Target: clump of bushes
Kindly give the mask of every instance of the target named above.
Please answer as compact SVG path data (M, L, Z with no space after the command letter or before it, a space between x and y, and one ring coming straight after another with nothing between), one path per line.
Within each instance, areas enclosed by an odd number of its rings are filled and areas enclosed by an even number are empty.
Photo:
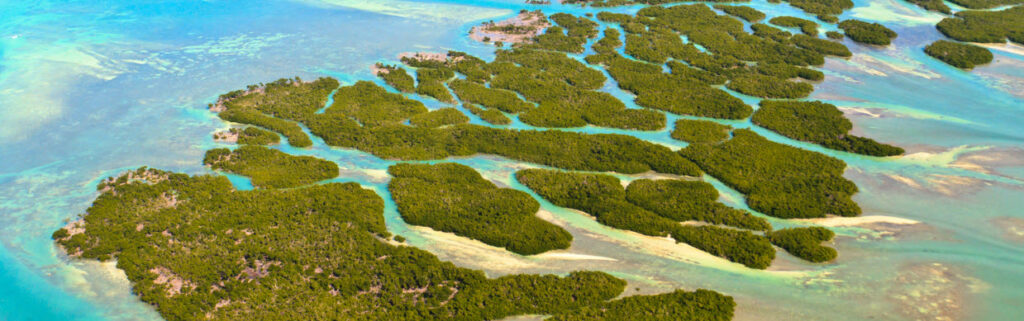
M570 246L572 237L567 231L535 216L540 204L526 193L517 190L497 187L471 168L460 164L443 163L434 165L422 164L402 164L391 166L387 171L394 177L387 186L403 219L410 224L424 226L470 238L523 255L533 255L556 249L564 249Z
M722 141L728 138L732 128L731 126L716 123L711 121L703 120L693 120L681 119L676 121L673 131L670 134L672 138L690 143L714 143Z
M819 144L832 149L873 156L893 156L903 154L904 150L898 147L879 143L871 139L851 135L847 133L852 129L853 125L835 105L814 101L779 101L763 100L760 104L761 108L752 116L752 122L790 138Z
M681 155L695 162L706 172L733 188L747 195L747 203L751 208L767 215L783 218L806 218L823 217L827 214L854 216L860 214L861 209L850 197L859 191L854 183L842 177L846 164L841 160L813 152L769 141L746 128L733 130L733 138L718 144L692 144L679 151Z
M945 40L938 40L925 47L924 51L929 55L948 64L959 68L968 69L972 69L978 65L990 63L994 57L988 49L974 45L961 43Z
M834 236L834 232L823 227L804 227L800 228L789 228L767 233L771 243L784 249L795 256L808 261L816 263L831 261L837 257L837 252L834 248L823 246L819 243L830 241Z
M767 239L749 232L707 225L703 226L680 225L677 219L684 218L706 219L723 223L727 222L738 225L764 227L757 219L709 205L706 197L697 196L708 191L700 191L674 186L667 194L692 194L699 198L691 203L694 211L671 211L673 197L656 189L660 185L643 183L635 189L631 198L613 175L569 173L556 170L528 169L516 172L516 179L553 204L579 210L595 216L598 222L611 227L628 230L651 236L671 236L679 242L684 242L707 252L753 268L763 269L769 266L775 254ZM698 213L697 207L713 209L714 213Z
M339 169L336 163L310 156L293 156L277 150L260 146L244 145L234 150L224 149L225 148L208 150L204 159L204 164L211 166L214 170L222 170L250 177L254 186L265 188L283 188L301 186L336 177L339 175Z
M878 45L889 45L892 39L897 37L897 33L886 27L877 23L869 23L852 19L850 20L845 20L839 23L838 27L843 30L846 35L856 42Z
M454 108L442 108L440 109L412 116L409 120L411 125L419 127L424 127L433 128L464 123L468 123L469 119L466 115Z

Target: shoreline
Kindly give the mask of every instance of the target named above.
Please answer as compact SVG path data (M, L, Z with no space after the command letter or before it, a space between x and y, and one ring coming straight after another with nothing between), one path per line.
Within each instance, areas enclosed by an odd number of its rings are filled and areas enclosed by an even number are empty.
M891 216L873 215L869 216L847 217L831 217L823 218L801 219L792 219L792 221L799 222L811 223L827 227L838 227L861 226L876 224L910 225L920 224L921 222L915 220Z
M481 42L522 43L532 42L533 38L552 25L540 11L526 11L524 10L514 17L498 22L488 22L474 27L470 30L469 37L473 40Z

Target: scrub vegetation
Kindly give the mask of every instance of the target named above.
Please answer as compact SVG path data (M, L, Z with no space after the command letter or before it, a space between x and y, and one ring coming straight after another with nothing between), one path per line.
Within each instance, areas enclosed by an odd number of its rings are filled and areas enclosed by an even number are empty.
M502 112L495 109L485 109L472 105L466 105L465 108L475 115L476 115L486 122L495 125L506 125L511 123L511 119L510 119L504 114Z
M277 150L259 146L246 145L233 150L223 148L208 150L204 158L204 164L211 166L214 170L221 170L245 176L251 177L253 186L263 188L281 188L302 186L339 176L339 168L335 163L310 156L294 156Z
M616 299L625 289L626 282L602 272L577 271L564 276L515 274L490 279L481 271L460 268L416 247L392 245L382 240L390 236L384 227L383 201L377 194L354 183L333 183L302 188L234 191L226 176L194 176L145 170L150 180L115 179L116 185L108 185L81 219L80 230L61 229L53 234L58 244L74 257L104 261L117 260L117 267L125 272L136 294L168 320L288 320L311 319L384 320L452 319L461 320L500 319L515 315L544 314L558 320L597 320L641 313L656 319L730 320L735 304L732 298L707 290L688 292L680 290L664 294Z
M973 69L975 66L989 63L993 60L994 56L988 49L974 45L961 43L945 40L937 40L923 49L927 54L948 64L959 68L968 69Z
M412 116L409 120L410 124L414 126L432 128L458 124L466 123L470 120L466 115L454 108L442 108L440 109Z
M240 123L254 125L277 132L288 138L289 144L295 147L311 147L312 142L306 133L294 122L299 115L314 112L322 108L326 103L329 93L338 87L339 83L334 78L321 78L311 82L304 82L297 77L293 79L281 79L271 83L250 86L245 90L236 90L220 96L217 104L220 108L219 117L225 120Z
M769 20L769 23L779 26L798 28L805 34L811 36L816 36L818 33L818 25L816 22L800 18L788 16L782 16L778 17L775 17Z
M714 8L722 11L726 13L743 19L749 22L756 22L762 20L767 16L764 13L750 7L745 6L725 5L715 5Z
M833 149L872 156L893 156L903 154L904 150L898 147L879 143L869 138L854 136L847 133L854 127L851 123L836 106L816 101L780 101L762 100L758 110L752 118L752 122L787 137L803 141L815 143Z
M566 230L534 216L541 205L528 194L517 190L497 187L471 168L460 164L443 163L434 165L420 164L402 164L391 166L387 172L394 177L387 186L404 221L410 224L424 226L470 238L523 255L532 255L556 249L566 249L571 245L572 237Z
M241 145L272 145L280 143L280 136L272 132L255 127L247 127L243 129L239 128L232 128L229 130L230 134L237 136L237 143Z
M802 227L800 228L791 228L775 231L768 234L771 243L784 249L795 256L808 261L816 263L831 261L837 257L837 251L833 248L820 245L823 242L831 241L835 233L823 227Z
M579 210L595 216L598 222L611 227L633 231L644 235L661 237L670 236L679 242L683 242L714 255L719 256L752 268L763 269L769 266L775 254L767 239L750 232L708 225L699 226L681 225L679 221L693 219L709 220L713 223L723 223L764 228L767 223L754 217L731 211L727 208L712 205L706 190L687 188L681 185L650 184L645 183L635 188L629 197L617 178L603 174L588 174L539 169L518 170L515 177L522 183L555 205ZM682 195L689 196L693 199L675 200L671 198ZM672 209L673 205L685 208Z
M766 269L776 255L772 243L810 262L834 260L835 250L820 245L834 236L826 229L789 229L777 231L760 215L724 205L712 184L694 179L706 173L745 195L749 208L769 216L791 218L858 215L861 210L851 199L858 187L841 176L847 164L835 158L770 141L750 131L706 121L678 120L670 136L690 144L678 151L628 135L584 133L557 129L593 126L626 130L661 130L667 125L667 113L738 120L753 116L753 122L789 137L866 155L895 155L898 148L847 134L852 126L834 106L815 102L763 102L758 113L728 90L763 98L803 98L826 76L816 69L829 56L850 57L850 50L838 42L818 38L817 22L791 17L771 18L771 24L802 29L799 35L760 22L764 14L748 7L716 5L726 16L703 4L643 7L634 15L601 12L595 18L617 26L603 29L591 19L562 13L549 16L554 25L534 39L497 50L493 62L455 51L401 59L404 66L376 65L376 73L393 91L366 80L342 88L336 79L284 79L227 93L210 106L223 120L255 126L239 132L239 148L209 150L203 162L213 169L251 177L255 190L237 191L225 176L194 176L144 169L101 183L99 196L76 226L55 231L53 238L73 257L117 262L141 298L169 320L223 319L494 320L519 315L545 315L551 320L731 320L735 304L732 298L709 290L675 291L659 295L621 297L627 282L601 272L578 271L559 276L513 274L496 278L443 261L386 230L381 196L354 183L324 182L338 176L339 167L330 161L259 146L285 137L292 147L311 147L310 132L332 147L356 149L390 161L388 190L405 222L459 235L526 256L569 247L573 237L564 229L536 217L540 203L528 193L496 185L465 165L408 163L487 154L553 168L518 170L515 179L552 204L583 211L610 227L673 240L751 268ZM471 124L461 109L443 108L431 111L418 99L425 97L458 106L494 125L511 124L510 116L539 129L520 130ZM789 2L827 22L853 5L847 0ZM943 28L966 34L979 34L977 22L992 19L965 12ZM669 180L638 179L625 186L609 172L627 174L658 173L679 175ZM594 6L675 3L667 0L576 0ZM845 31L856 41L874 41L875 26L853 25ZM634 95L635 109L605 91L610 76L619 88ZM1015 38L1014 25L997 25L1004 37ZM590 42L594 53L580 60L576 57ZM324 108L333 90L333 103Z
M672 138L690 143L714 143L722 141L728 138L732 128L731 126L719 124L711 121L703 120L693 120L681 119L676 121L674 129L670 134Z
M415 82L412 76L409 75L404 68L391 65L384 65L379 63L375 66L377 71L376 75L384 80L389 85L400 91L410 93L415 91Z
M857 42L876 45L889 45L892 39L897 38L897 33L886 27L877 23L869 23L853 19L840 22L837 26L851 39Z
M733 138L718 144L692 144L678 152L698 164L703 170L733 188L747 195L746 202L751 208L764 214L781 218L808 218L823 217L827 214L846 216L860 215L861 208L849 198L859 190L854 183L842 177L846 164L841 160L812 152L770 141L747 129L733 130Z
M1008 40L1020 44L1024 44L1024 6L1018 6L998 11L961 11L956 13L954 17L945 18L936 25L937 29L948 37L959 41L989 43L1003 43Z

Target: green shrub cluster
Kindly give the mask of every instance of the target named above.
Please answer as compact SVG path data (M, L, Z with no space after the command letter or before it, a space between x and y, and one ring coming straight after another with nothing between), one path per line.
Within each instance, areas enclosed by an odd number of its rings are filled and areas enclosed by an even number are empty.
M818 33L818 25L816 22L800 18L788 16L780 16L778 17L774 17L768 21L770 23L779 26L786 27L799 28L801 32L809 36L816 36Z
M516 174L516 179L547 200L558 206L576 209L594 215L598 222L608 226L652 236L671 236L679 242L684 242L707 252L753 268L763 269L769 266L774 256L774 251L767 239L749 232L712 226L696 226L682 225L671 217L685 217L686 213L674 212L657 213L640 206L627 198L627 194L616 177L603 174L568 173L556 170L535 169L519 170ZM634 195L633 199L653 209L664 209L666 205L657 201L665 196L657 195ZM725 211L705 216L725 217L731 215ZM655 191L642 188L633 193L638 194ZM730 216L738 221L742 220L738 214ZM685 193L685 190L676 190L677 193ZM724 218L714 218L723 221L730 221ZM758 224L746 222L736 224Z
M621 34L618 29L612 28L606 28L603 33L603 37L598 41L592 45L592 49L596 52L600 54L609 54L614 53L617 48L623 45L621 38Z
M841 40L845 38L845 37L842 33L834 31L827 31L825 34L827 38L834 40Z
M330 78L321 78L312 82L303 82L297 77L293 79L280 79L272 83L249 86L249 91L235 91L221 96L218 102L223 102L224 110L219 113L219 117L228 121L259 126L279 133L287 137L290 145L297 147L307 147L312 145L312 141L299 126L291 121L299 120L301 115L314 112L323 107L330 92L339 86L337 80Z
M783 218L804 218L823 217L827 214L854 216L860 214L861 208L849 198L858 191L856 185L842 177L846 165L843 161L820 154L770 141L747 129L738 129L733 132L733 138L723 143L713 145L705 144L692 144L678 152L698 164L703 170L733 188L747 195L747 204L753 209L768 215Z
M788 32L760 23L751 24L753 34L745 32L742 22L734 18L717 14L705 5L697 4L666 7L649 7L639 10L635 17L623 14L601 14L597 17L607 22L620 24L627 32L626 53L639 59L660 64L670 57L682 61L693 67L731 77L744 73L745 68L735 69L756 63L781 63L797 66L819 65L825 62L821 53L840 55L846 50L845 46L819 39L829 44L822 44L810 39L818 39L803 34L797 43L791 40ZM770 22L801 28L805 33L817 35L817 22L793 17L775 17ZM687 37L690 43L683 44L673 33ZM694 45L702 46L708 52L703 52Z
M1007 40L1020 44L1024 44L1024 6L1018 6L998 11L961 11L956 13L954 17L945 18L936 25L937 29L945 35L956 40L970 42L993 43L1003 43Z
M495 61L497 65L491 71L496 75L509 71L509 65L504 63L511 63L526 68L519 71L538 71L544 74L543 77L559 80L575 88L582 90L593 90L601 88L607 79L599 70L593 69L563 53L516 49L517 50L502 50L497 52Z
M828 23L832 23L834 24L839 22L839 18L837 16L833 15L823 14L821 14L816 16L816 18L824 22Z
M784 98L791 99L807 97L813 90L813 86L809 83L793 81L779 80L775 77L759 74L749 74L734 77L725 87L747 95L765 98Z
M252 110L235 110L229 109L219 113L218 116L222 119L227 121L258 126L274 131L283 135L288 138L289 145L297 147L308 147L312 145L312 141L299 125L293 122L268 116L259 112Z
M819 19L827 20L832 16L841 14L845 10L853 8L854 4L851 0L783 0L786 2L795 7L799 8L808 13L818 15Z
M990 63L994 57L988 49L974 45L960 43L944 40L938 40L925 47L924 51L929 55L955 67L967 69L971 69L978 65Z
M278 144L280 141L280 136L272 132L255 127L247 127L243 129L235 128L231 128L230 132L238 137L237 143L241 145L269 145Z
M784 79L802 78L803 79L815 81L819 81L824 79L824 73L816 70L804 67L800 67L781 63L764 63L752 68L758 72L758 73Z
M534 216L539 209L539 203L523 191L498 187L483 178L473 168L453 163L443 163L434 165L420 164L402 164L391 166L387 171L394 177L387 186L403 219L410 224L424 226L470 238L523 255L533 255L556 249L566 249L571 245L572 237L566 230Z
M478 104L491 109L497 109L509 113L517 113L529 110L535 107L521 99L513 92L504 90L489 88L480 84L464 80L456 79L449 83L450 87L464 104Z
M761 23L755 23L751 24L751 28L755 36L763 38L767 40L771 40L782 43L789 43L792 35L790 32L765 24Z
M311 109L287 111L308 127L310 131L332 146L356 148L381 157L407 160L444 158L452 156L467 156L480 153L493 154L523 161L571 169L637 173L654 170L659 172L692 175L700 174L697 167L665 147L625 135L593 135L556 131L526 131L502 130L466 124L437 128L413 127L401 124L407 119L428 112L421 103L387 91L370 82L360 82L338 89L333 103L323 114ZM301 128L296 124L255 112L266 119L292 125L302 134Z
M796 46L807 49L825 55L844 57L849 57L853 55L846 46L840 43L801 34L796 34L791 39Z
M755 269L765 269L770 266L775 256L775 250L765 237L745 231L708 225L701 226L682 226L671 231L670 236L678 242L685 243L706 252Z
M485 109L472 105L465 105L465 108L475 115L479 117L483 120L491 124L496 125L506 125L511 123L511 119L510 119L504 114L502 112L495 109Z
M432 128L465 123L468 123L469 119L465 114L454 108L442 108L440 109L412 116L409 120L411 125L419 127L427 127Z
M877 23L869 23L851 19L840 22L838 26L851 39L857 42L878 45L889 45L892 39L897 37L897 33L886 27Z
M519 119L527 124L540 127L581 127L590 124L605 127L642 130L653 130L664 128L666 122L664 114L648 110L636 109L627 109L624 104L609 93L591 90L599 87L606 80L601 72L591 68L560 53L544 52L518 49L511 51L500 51L496 60L501 65L493 67L494 77L491 82L492 88L506 89L520 93L528 100L539 103L538 107L521 113Z
M317 185L306 188L235 191L224 176L193 176L170 174L161 182L131 182L113 187L99 196L83 218L84 233L72 235L65 228L54 233L58 244L81 259L116 260L142 301L151 305L167 320L329 320L421 320L425 319L492 320L527 314L544 314L566 319L588 319L626 315L646 310L668 319L694 317L727 321L734 307L733 298L705 290L616 299L627 283L603 272L572 272L565 276L516 274L490 279L481 271L460 268L416 247L390 245L380 240L389 237L382 214L384 202L377 194L354 183ZM664 309L649 310L655 304Z
M767 235L771 243L784 249L795 256L808 261L818 263L830 261L837 257L837 252L834 248L823 246L819 243L830 241L834 236L833 232L823 227L803 227L801 228L789 228L771 232Z
M449 51L448 56L452 59L448 66L449 67L465 76L467 80L479 83L483 83L490 80L491 74L486 70L487 62L477 57L472 56L462 52L453 51Z
M871 139L854 136L847 133L853 128L852 124L835 105L814 101L778 101L762 100L758 110L752 118L752 122L790 138L819 144L829 148L855 153L873 156L893 156L902 154L904 150L898 147L879 143Z
M320 78L311 82L303 82L299 77L293 79L280 79L274 82L250 87L256 89L243 96L231 99L224 104L228 111L235 110L257 111L270 116L295 121L299 120L301 115L315 112L324 106L331 91L335 90L339 85L338 81L332 78Z
M696 175L700 172L692 163L674 155L667 147L644 141L631 136L614 134L603 134L593 135L559 131L505 130L465 124L439 128L419 128L399 125L373 128L361 128L350 121L340 118L322 117L307 123L312 132L333 146L354 148L388 159L416 160L437 159L455 156L468 156L476 154L492 154L517 160L574 170L611 171L623 173L639 173L650 171L688 175Z
M741 119L749 116L753 109L739 99L719 89L711 87L707 82L716 82L725 80L712 74L680 64L673 65L672 74L666 74L657 66L627 59L616 54L587 57L590 61L602 64L622 89L632 92L636 95L635 102L641 106L679 114L732 119Z
M225 148L208 150L204 159L204 164L211 166L214 170L221 170L245 176L250 177L254 186L262 188L281 188L301 186L336 177L339 175L339 169L336 163L310 156L293 156L277 150L260 146L244 145L234 150L224 149Z
M732 298L709 290L699 289L693 292L677 291L652 297L642 296L627 297L601 305L589 306L583 308L570 314L565 313L557 314L545 320L550 321L576 321L629 320L645 321L666 320L683 320L726 321L732 319L735 304Z
M711 184L700 181L668 180L658 180L640 179L632 182L626 189L626 197L630 202L662 216L677 221L701 221L713 224L732 226L738 228L762 231L770 230L771 226L767 221L744 211L729 207L716 201L719 196L718 192Z
M526 48L550 50L574 53L583 53L585 45L589 38L593 38L597 36L598 32L596 23L586 18L573 16L565 13L557 13L550 16L549 19L559 25L550 27L544 33L535 37L533 43L518 44L517 46L521 48Z
M693 67L678 61L669 61L666 65L668 66L672 75L714 86L719 85L724 85L728 78L721 73L716 73Z
M415 115L428 112L426 108L421 102L407 98L399 94L391 93L371 82L365 81L360 81L353 85L339 88L334 95L334 102L325 110L325 114L341 114L347 116L365 126L378 126L403 121Z
M717 123L705 120L695 120L681 119L676 121L674 128L670 134L672 138L690 143L714 143L722 141L729 138L729 133L733 130L731 126Z
M656 27L641 33L631 33L626 36L626 40L625 53L637 59L657 64L664 64L669 58L678 57L683 57L684 53L679 51L686 49L679 35L668 29Z
M426 96L432 97L442 102L449 103L455 103L455 99L443 83L454 77L454 72L445 66L440 68L420 68L416 70L417 78L417 82L416 93Z
M570 37L583 38L593 38L597 36L598 32L597 28L598 24L584 17L579 17L564 13L557 13L549 16L549 19L567 30L567 35Z
M743 19L749 22L756 22L762 20L767 16L764 13L750 7L745 6L725 5L720 5L714 5L715 9L721 10L726 13Z
M410 93L416 90L415 82L412 76L409 75L404 68L391 65L386 65L379 63L375 67L379 70L376 75L384 80L387 84L400 91Z
M841 44L804 35L793 37L787 32L762 24L752 24L753 36L744 30L743 23L731 17L718 15L704 4L666 7L649 7L641 9L635 17L623 14L599 14L598 18L606 22L619 23L626 31L626 53L651 65L621 57L606 50L586 58L589 63L602 65L623 89L635 93L637 105L681 114L738 119L747 117L751 109L737 98L709 85L725 84L728 88L747 94L763 97L792 98L806 97L813 89L812 84L788 81L796 77L812 80L822 80L825 74L803 66L824 64L823 54L850 56L848 49ZM810 33L816 33L817 24L812 21L790 17L779 17L774 22L801 27ZM672 76L665 76L658 65L667 62L672 69ZM641 24L648 28L627 28L632 24ZM682 43L680 35L687 37L691 43ZM695 45L703 47L705 53Z

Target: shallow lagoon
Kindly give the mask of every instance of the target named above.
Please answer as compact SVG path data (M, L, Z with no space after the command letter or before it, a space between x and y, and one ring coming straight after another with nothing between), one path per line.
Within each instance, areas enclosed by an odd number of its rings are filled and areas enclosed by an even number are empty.
M110 265L66 261L53 246L48 235L86 209L95 196L98 180L141 165L192 173L207 173L201 165L203 151L218 146L209 134L227 126L204 108L220 94L252 83L297 75L307 78L330 75L346 83L373 78L367 67L377 61L392 61L403 51L455 49L490 59L492 48L463 37L473 23L510 16L524 6L518 1L408 1L308 0L247 6L234 2L105 1L87 4L54 2L0 4L0 157L0 290L0 319L80 319L113 320L158 319L158 315L131 295L127 283ZM850 110L858 134L907 148L907 157L881 159L828 150L754 128L769 139L838 157L850 164L846 175L862 188L855 198L869 216L892 216L922 222L908 225L878 223L836 228L839 259L832 265L811 265L780 252L771 270L758 272L668 241L602 227L585 214L543 203L541 216L567 228L576 238L570 250L525 258L467 239L404 224L386 192L388 162L358 151L328 148L315 137L313 150L279 147L289 153L318 156L337 162L343 171L338 181L354 181L374 189L388 200L385 214L389 229L416 245L463 266L483 269L493 276L519 272L562 273L579 269L601 269L630 281L629 293L655 293L677 288L709 288L737 297L737 320L832 319L836 320L937 318L1004 320L1024 313L1024 292L1024 250L1016 233L1024 201L1024 136L1020 134L1024 57L995 49L996 62L967 73L927 57L919 48L942 36L931 26L940 16L894 0L867 0L841 16L882 22L901 34L892 47L880 48L845 42L856 55L848 60L829 58L823 68L827 76L811 96ZM493 157L456 158L501 185L529 191L510 177L516 169L535 166ZM792 7L755 1L750 5L770 15L807 16ZM668 130L628 133L677 148L686 144L669 139ZM745 208L741 195L712 180L728 205ZM590 10L552 5L543 9L581 14ZM606 89L632 106L628 95L609 83ZM590 133L623 131L588 127L576 130ZM729 121L735 127L751 127L748 121ZM774 225L811 224L771 220ZM509 127L529 128L516 121Z

